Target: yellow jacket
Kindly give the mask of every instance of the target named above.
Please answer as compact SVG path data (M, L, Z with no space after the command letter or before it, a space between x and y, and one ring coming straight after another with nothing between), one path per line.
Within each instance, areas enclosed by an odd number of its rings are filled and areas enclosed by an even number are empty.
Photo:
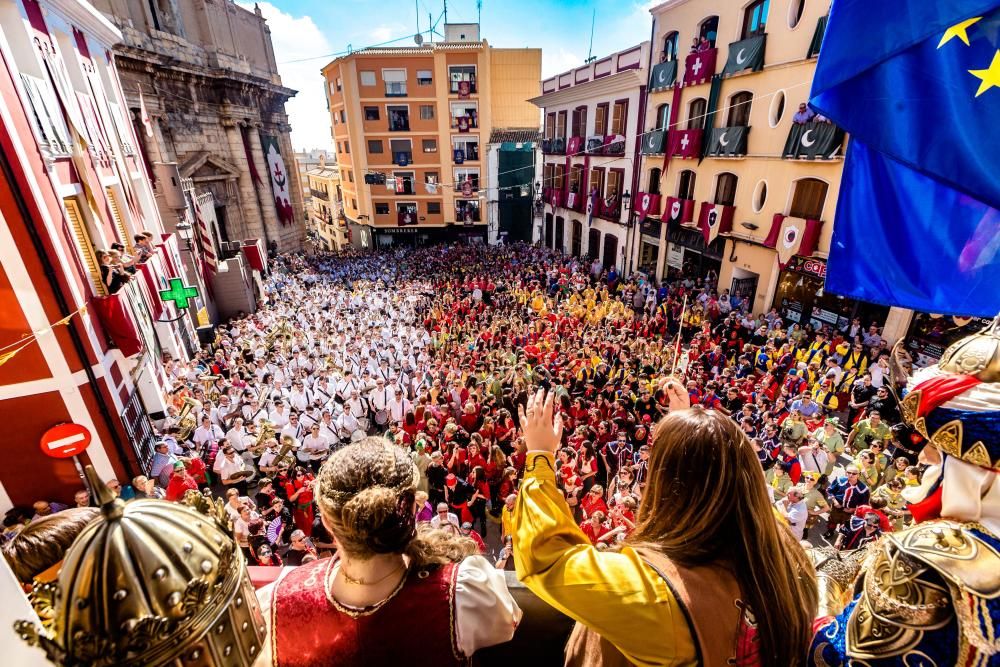
M696 652L690 629L678 602L666 583L633 549L626 547L619 552L598 551L575 523L563 495L557 487L552 453L528 452L525 475L514 511L514 561L518 577L533 593L559 610L596 631L613 644L633 663L642 667L658 665L696 665Z

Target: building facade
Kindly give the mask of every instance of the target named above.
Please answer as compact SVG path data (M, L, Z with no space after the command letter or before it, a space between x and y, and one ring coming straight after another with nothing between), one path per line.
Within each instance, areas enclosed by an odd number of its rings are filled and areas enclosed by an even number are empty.
M753 313L777 307L792 321L841 327L857 316L865 322L885 323L890 309L823 293L823 286L846 139L838 128L804 108L809 93L830 3L798 0L780 4L757 0L717 13L720 5L706 0L670 0L651 9L654 23L649 102L643 137L640 197L655 201L641 228L638 266L660 279L672 269L718 278L718 287L749 300Z
M0 0L0 213L0 395L0 413L6 417L5 465L0 468L0 512L41 499L69 502L82 483L71 460L47 457L40 440L45 431L65 421L80 424L94 437L81 458L104 478L125 480L148 471L153 442L148 415L164 412L169 384L160 362L164 355L186 359L197 344L192 320L159 296L171 279L181 277L182 243L163 226L116 65L113 48L121 33L85 0ZM136 257L128 280L115 279L101 257L119 243L126 261ZM149 245L135 237L148 231Z
M633 223L632 195L637 189L636 157L638 152L637 134L644 121L646 102L646 74L649 56L649 42L637 45L548 79L542 82L542 95L531 100L543 110L543 165L541 187L544 216L542 243L547 247L577 256L599 260L604 266L626 271L632 258L636 244Z
M335 164L327 165L325 159L321 157L318 164L306 173L306 180L310 194L309 219L309 230L314 236L318 248L329 251L340 250L349 244L346 221L343 215L343 193L340 182L339 166Z
M115 48L128 109L140 123L144 113L150 129L140 132L141 149L152 166L154 179L177 177L192 180L195 194L212 192L219 244L259 238L267 248L289 250L301 248L305 232L303 188L294 164L289 125L284 104L296 92L281 85L268 28L258 8L251 12L228 0L174 0L148 3L125 0L95 0L93 4L121 30L123 40ZM162 197L159 201L164 222L171 231L179 217Z
M310 198L311 194L307 176L308 171L320 166L321 159L325 165L327 161L334 162L334 156L323 149L311 149L313 150L301 151L294 153L295 168L299 176L299 182L302 188L303 204L307 214L307 219L311 205Z
M525 100L537 94L541 57L540 49L496 49L480 38L477 24L446 25L448 41L415 47L365 49L337 59L323 68L344 198L343 206L353 244L363 247L401 243L415 244L439 240L487 240L486 202L496 194L486 166L486 147L492 128L536 126L538 112Z
M536 177L541 171L540 133L536 127L520 128L495 128L491 133L487 147L487 165L489 182L496 184L495 193L491 193L488 201L489 243L534 242L534 230Z

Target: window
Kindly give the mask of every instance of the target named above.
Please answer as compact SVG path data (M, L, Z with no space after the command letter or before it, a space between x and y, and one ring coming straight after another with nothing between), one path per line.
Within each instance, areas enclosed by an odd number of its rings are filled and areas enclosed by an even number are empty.
M344 151L346 154L350 154L350 146L349 141L345 141L344 144Z
M754 192L753 197L752 207L755 213L759 213L764 207L767 197L767 182L764 180L760 180L757 185Z
M397 203L396 206L397 215L400 220L400 224L416 224L417 220L417 207L416 203L410 202L405 203Z
M464 117L467 128L474 128L478 127L478 105L473 102L454 102L450 104L453 127L461 127L458 119Z
M658 129L669 129L670 108L669 104L662 104L657 107L656 123L655 128Z
M788 12L788 27L792 29L796 28L801 19L804 9L805 0L790 0Z
M706 100L703 98L696 98L689 103L688 114L687 129L697 129L703 127L706 113Z
M432 85L433 81L432 70L417 70L416 75L417 80L417 84L421 86Z
M550 186L560 190L564 188L566 175L565 170L565 165L561 164L554 165L553 176Z
M97 294L104 295L107 291L102 280L101 272L91 240L91 237L84 218L81 213L77 200L73 198L65 198L63 201L72 230L77 244L77 248L91 277Z
M354 178L353 173L352 171L348 171L348 182L353 183L354 183Z
M684 170L679 174L677 196L680 199L694 199L696 176L695 172L691 170Z
M785 94L783 90L778 90L773 97L769 109L769 124L771 128L776 128L780 122L783 115L785 102Z
M744 16L741 39L746 39L753 36L764 34L765 30L770 0L756 0L746 8L744 12Z
M405 69L382 69L382 77L385 84L385 93L386 97L401 97L407 95L407 77Z
M609 103L603 103L598 105L597 104L595 116L595 128L594 133L597 135L603 136L607 135L609 108L610 107Z
M424 153L434 153L438 151L437 144L437 139L422 139L422 149Z
M567 111L562 111L557 113L556 120L556 131L555 138L566 138Z
M391 131L409 131L410 127L409 122L409 108L406 106L394 106L390 105L386 108L389 122L388 129Z
M383 144L381 140L368 140L367 144L369 153L378 154L383 153Z
M336 91L338 92L342 91L342 80L339 76L336 80Z
M462 150L463 160L470 161L480 160L479 149L479 142L478 137L453 137L453 150Z
M464 82L468 85L468 93L476 93L476 65L461 65L459 66L449 66L450 93L454 94L458 94L466 87L461 84Z
M390 208L389 203L383 202L375 202L375 215L388 215L390 212Z
M376 75L374 71L359 71L360 86L376 86Z
M727 125L727 127L732 127L749 126L750 122L750 114L753 94L747 91L743 91L735 94L730 98Z
M545 127L544 138L549 139L555 138L555 129L556 115L554 112L546 114Z
M581 106L573 110L572 115L571 136L582 137L586 135L587 125L587 106Z
M390 149L394 163L403 166L412 162L412 142L408 139L392 139L390 142Z
M433 120L435 116L434 109L434 105L420 105L420 120Z
M679 35L677 31L674 31L664 36L663 49L661 56L661 62L667 62L677 60L678 56L678 43Z
M437 184L439 181L438 172L425 172L425 183L432 184Z
M804 178L795 182L795 187L789 216L817 220L821 219L829 184L813 178Z
M611 124L611 135L626 135L628 101L616 101L612 109Z
M334 81L330 81L329 84L329 92L332 94L336 92L335 84Z
M414 172L393 172L394 185L396 194L405 194L410 195L415 194L415 185Z
M353 210L357 210L358 206L357 207L357 202L355 198L351 198L351 207Z
M365 106L364 109L364 115L365 121L378 121L380 117L379 111L379 107L375 106Z
M580 194L580 190L584 173L584 169L583 165L572 165L571 168L569 180L569 192Z
M344 110L340 110L339 112L340 122L342 123L346 123L346 114Z
M657 168L650 169L649 180L647 189L647 193L652 194L660 194L660 189L661 169Z
M704 20L699 27L699 40L704 37L708 42L713 49L716 45L719 16L711 16Z
M427 214L441 214L441 202L432 201L427 203Z
M622 192L622 188L624 180L624 172L621 170L613 169L608 171L606 188L605 193L605 198L609 199L613 197L617 200L620 196Z
M597 193L602 193L604 188L604 170L599 168L593 168L590 173L589 184L589 190L592 191L596 190Z
M342 145L340 142L336 142L336 148L338 153L342 152Z
M461 195L461 184L467 181L471 182L473 191L478 191L480 183L479 169L456 169L454 173L456 186L455 191L456 196Z
M735 202L735 197L738 179L733 173L721 173L717 178L715 198L714 203L719 205L734 206Z

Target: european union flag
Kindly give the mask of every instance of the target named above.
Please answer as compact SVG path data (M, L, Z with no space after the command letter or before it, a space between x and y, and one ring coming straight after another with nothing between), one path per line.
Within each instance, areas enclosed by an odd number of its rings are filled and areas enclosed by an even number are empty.
M827 277L827 290L869 301L937 313L993 317L1000 311L1000 47L1000 11L995 0L898 0L889 3L866 0L835 0L815 75L810 105L851 133L837 209Z

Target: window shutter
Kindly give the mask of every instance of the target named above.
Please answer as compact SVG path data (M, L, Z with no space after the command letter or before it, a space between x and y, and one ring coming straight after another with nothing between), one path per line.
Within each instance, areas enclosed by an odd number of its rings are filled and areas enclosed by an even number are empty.
M95 253L78 204L75 199L67 198L63 200L66 210L70 225L85 266L90 274L98 295L106 295Z
M110 187L106 187L106 192L110 205L116 229L118 232L122 243L128 250L131 255L134 251L132 239L128 233L116 198L113 191Z

